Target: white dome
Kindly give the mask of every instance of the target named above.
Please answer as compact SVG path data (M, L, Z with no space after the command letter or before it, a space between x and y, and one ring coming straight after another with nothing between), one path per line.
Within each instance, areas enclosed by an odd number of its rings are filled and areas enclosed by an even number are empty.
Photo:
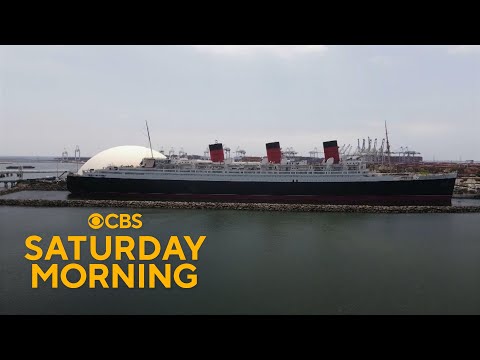
M151 152L150 148L132 145L128 145L124 146L117 146L100 152L89 159L77 172L81 175L85 170L94 169L101 169L110 166L138 166L141 162L143 158L151 158ZM158 151L153 150L153 157L156 158L164 159L167 157Z

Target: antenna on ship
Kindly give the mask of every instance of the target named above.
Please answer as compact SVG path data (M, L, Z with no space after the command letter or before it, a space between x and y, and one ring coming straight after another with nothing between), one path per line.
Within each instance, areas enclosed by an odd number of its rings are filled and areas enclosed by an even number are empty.
M147 131L149 142L151 152L151 156L153 159L153 152L151 142L149 131L148 124L148 123L145 119Z
M391 165L390 152L390 146L388 136L387 125L385 120L385 126L386 140L387 150L388 162L389 170Z

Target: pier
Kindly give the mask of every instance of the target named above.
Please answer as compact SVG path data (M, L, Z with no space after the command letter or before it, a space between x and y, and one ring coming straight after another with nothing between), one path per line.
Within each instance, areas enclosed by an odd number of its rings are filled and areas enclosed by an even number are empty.
M49 174L58 173L58 170L25 170L20 167L19 169L0 170L0 182L6 189L11 188L16 186L18 182L24 180L24 174ZM55 176L55 178L60 178L68 172L68 170L62 170L60 175Z
M39 174L47 174L56 173L57 171L56 169L48 170L22 170L24 169L13 170L9 169L11 170L0 170L0 178L2 178L2 175L8 176L8 174L16 174L21 177L21 174L34 174L32 173ZM64 172L67 170L62 170L60 171Z
M0 171L0 184L4 184L3 185L6 189L14 187L17 183L18 181L23 179L23 173L22 169L20 169L15 171L9 170L4 170Z

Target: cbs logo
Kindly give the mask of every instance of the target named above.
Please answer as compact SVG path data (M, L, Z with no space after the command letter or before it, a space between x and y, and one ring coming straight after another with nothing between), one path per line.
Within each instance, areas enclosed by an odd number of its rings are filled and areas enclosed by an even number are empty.
M124 229L131 228L138 229L142 227L142 223L140 219L142 215L137 213L132 215L128 214L117 214L113 213L109 214L104 217L98 213L94 213L89 216L88 221L88 225L93 229L99 229L105 225L107 227L111 229L119 228Z

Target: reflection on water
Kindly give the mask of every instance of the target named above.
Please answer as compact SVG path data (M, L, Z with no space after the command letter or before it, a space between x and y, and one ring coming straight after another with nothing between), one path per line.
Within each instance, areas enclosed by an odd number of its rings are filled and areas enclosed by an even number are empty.
M32 200L67 200L70 193L67 191L20 191L16 192L3 195L2 196L0 191L0 199L8 199L27 200L31 199Z
M0 206L0 272L0 314L480 314L480 214L389 214L303 213L214 210L76 208L37 208ZM69 289L61 284L57 290L44 283L36 290L31 287L31 262L25 259L25 238L35 233L45 239L38 244L45 252L55 234L66 240L68 235L96 235L100 240L109 235L127 235L137 239L139 235L152 235L161 241L163 252L170 235L207 236L196 263L199 284L191 289L157 287L153 288L87 288ZM93 213L142 213L142 229L91 230L87 225L87 218ZM110 259L101 262L110 268L114 262L125 268L130 261L126 258L118 261ZM87 254L77 262L85 267L94 262ZM73 243L64 240L67 253L73 254ZM53 263L65 263L60 260L42 261L38 263L44 267Z

